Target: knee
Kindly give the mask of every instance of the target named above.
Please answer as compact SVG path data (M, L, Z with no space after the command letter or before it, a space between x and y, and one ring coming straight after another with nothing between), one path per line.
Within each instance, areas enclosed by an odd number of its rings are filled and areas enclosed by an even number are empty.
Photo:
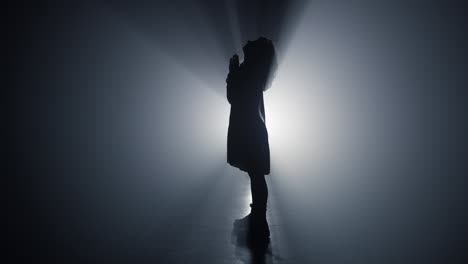
M253 173L249 173L249 177L250 177L252 183L257 184L263 184L265 181L264 175L263 174Z

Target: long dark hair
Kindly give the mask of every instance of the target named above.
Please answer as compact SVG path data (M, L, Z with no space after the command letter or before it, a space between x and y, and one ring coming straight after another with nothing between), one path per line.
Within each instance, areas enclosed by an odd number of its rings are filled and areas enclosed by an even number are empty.
M255 73L262 83L263 91L267 90L271 85L273 79L276 72L277 66L277 61L275 48L272 41L264 37L261 37L254 41L250 41L243 47L244 55L244 64L250 68L254 69Z

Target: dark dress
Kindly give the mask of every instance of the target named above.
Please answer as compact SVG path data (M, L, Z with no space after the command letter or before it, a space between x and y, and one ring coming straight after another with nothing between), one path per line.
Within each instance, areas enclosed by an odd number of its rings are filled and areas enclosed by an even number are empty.
M229 164L242 170L247 172L261 174L265 175L270 173L270 155L267 130L264 122L265 118L263 98L263 90L265 83L262 79L258 78L254 69L250 69L242 63L239 68L229 73L227 79L227 98L231 106L228 134L227 147L227 160Z

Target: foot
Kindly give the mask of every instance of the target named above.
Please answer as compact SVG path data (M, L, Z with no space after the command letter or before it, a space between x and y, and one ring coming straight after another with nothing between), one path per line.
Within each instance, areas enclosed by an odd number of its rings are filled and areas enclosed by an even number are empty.
M251 216L250 212L248 215L243 218L239 219L236 219L233 224L235 229L247 229L249 227Z
M270 233L268 224L264 214L259 216L258 216L254 214L250 216L249 227L249 234L250 232L252 238L257 239L264 240L262 239L267 239L270 237Z
M235 220L233 225L236 230L242 230L248 232L249 236L252 240L268 240L270 236L270 232L266 218L266 207L257 208L250 204L252 209L250 214L249 214L243 218Z

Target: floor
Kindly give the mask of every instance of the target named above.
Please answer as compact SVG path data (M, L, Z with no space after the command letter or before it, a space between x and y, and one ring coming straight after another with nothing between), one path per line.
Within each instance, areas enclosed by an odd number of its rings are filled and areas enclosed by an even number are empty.
M237 243L236 235L233 231L233 220L246 216L250 211L249 205L251 201L249 180L247 175L224 175L208 193L203 200L208 201L195 211L193 215L180 217L188 220L183 232L179 226L173 226L174 230L183 233L184 237L172 237L167 240L167 248L161 249L159 257L162 262L167 263L296 263L288 255L282 227L282 223L277 215L278 210L275 198L274 191L270 191L268 210L267 215L271 236L270 242L263 248Z
M353 263L423 263L429 260L441 263L448 257L463 255L463 243L457 243L463 238L457 230L461 221L449 214L443 214L433 208L433 203L427 208L418 200L405 197L392 200L396 195L382 195L384 188L374 193L365 193L376 189L360 184L356 191L346 193L335 183L333 192L310 181L305 181L289 186L274 172L267 177L269 196L267 215L270 231L270 242L266 245L249 246L238 242L237 235L233 230L233 221L249 214L251 201L248 175L225 165L203 176L199 174L174 176L169 178L154 178L152 174L131 177L131 173L122 172L124 183L114 174L112 187L106 177L87 179L80 184L81 178L75 177L54 179L52 188L39 188L41 183L35 183L28 196L35 200L29 208L27 216L22 210L17 212L23 222L16 222L16 229L8 230L16 236L17 256L26 262L87 263L204 263L209 264L240 263L323 263L330 264ZM74 194L72 188L79 188Z

